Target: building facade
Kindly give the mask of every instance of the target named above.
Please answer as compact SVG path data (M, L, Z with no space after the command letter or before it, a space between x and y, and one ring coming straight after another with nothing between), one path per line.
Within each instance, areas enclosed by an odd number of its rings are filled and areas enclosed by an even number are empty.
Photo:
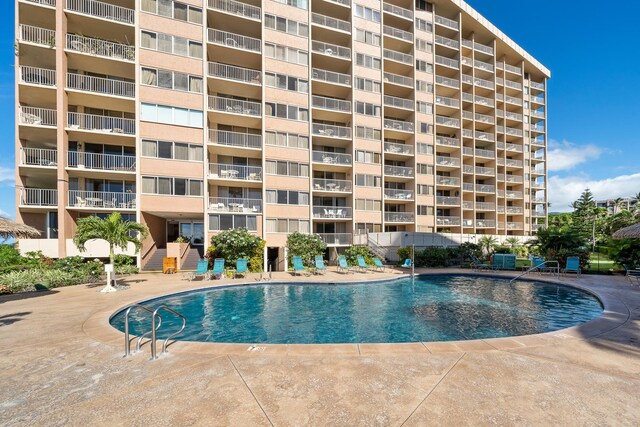
M273 269L281 268L288 232L318 233L332 249L346 247L366 232L401 231L528 235L546 223L546 103L548 70L461 0L312 0L117 0L106 3L92 0L16 0L16 199L18 220L44 231L42 239L20 242L20 247L58 257L79 254L71 240L79 217L119 211L124 217L147 224L151 232L138 258L143 266L179 236L187 236L195 246L206 245L213 233L244 226L267 240L266 260ZM104 247L97 245L86 256L99 256Z

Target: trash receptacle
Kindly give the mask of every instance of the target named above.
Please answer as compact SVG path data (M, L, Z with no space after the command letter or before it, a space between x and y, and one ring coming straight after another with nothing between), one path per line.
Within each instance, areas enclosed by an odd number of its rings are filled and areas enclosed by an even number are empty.
M177 269L177 258L175 257L164 257L163 260L163 273L166 274L171 274L176 273Z

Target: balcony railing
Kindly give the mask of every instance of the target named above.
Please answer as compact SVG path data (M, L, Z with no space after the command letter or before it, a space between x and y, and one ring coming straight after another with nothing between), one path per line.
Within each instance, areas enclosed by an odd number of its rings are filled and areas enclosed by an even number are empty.
M388 95L384 95L384 102L385 106L394 107L404 109L414 110L414 101L409 99L398 97Z
M524 209L522 207L508 206L506 208L506 213L509 214L522 214L524 213Z
M384 188L384 195L385 199L400 200L414 200L414 192L410 190Z
M335 192L352 192L352 182L347 180L328 179L314 178L313 181L313 185L314 191Z
M444 176L436 176L436 180L435 181L437 185L448 186L460 186L461 181L460 178L456 177Z
M312 153L312 161L316 163L320 163L333 165L350 166L352 165L352 156L348 154L340 153L329 152L319 151L314 150Z
M484 79L482 79L477 77L473 79L472 80L474 85L477 86L489 89L494 89L495 87L494 83L491 81Z
M390 130L394 130L406 132L414 132L414 125L412 122L408 122L392 119L384 119L384 125L385 129Z
M459 167L460 165L460 161L459 159L445 156L436 156L436 165L441 166L455 167Z
M351 33L351 24L350 22L323 15L316 13L312 13L312 23L346 32Z
M56 189L22 188L20 196L20 206L57 206L58 201L57 197L58 193Z
M336 138L351 138L351 128L342 126L329 125L318 123L313 123L312 127L312 131L313 135Z
M351 50L352 49L332 44L324 43L316 41L312 41L312 51L326 55L338 57L338 58L350 60L351 58Z
M441 76L436 76L435 79L436 84L438 84L454 88L459 88L459 80Z
M504 83L506 87L512 88L518 90L522 90L522 84L518 82L508 80L504 80Z
M217 96L208 96L208 105L210 110L219 111L229 113L261 117L261 103L241 100Z
M26 147L27 148L20 148L20 165L27 166L36 166L57 167L57 149L30 148Z
M209 76L255 84L261 84L261 71L248 68L241 67L219 63L213 62L208 62L208 74Z
M544 91L545 90L545 86L544 83L537 83L539 82L530 81L529 83L530 87L535 89Z
M474 60L474 67L481 70L492 72L494 71L494 67L493 64L492 64L478 60Z
M458 128L459 126L460 128L460 120L456 118L444 116L437 115L436 118L436 123L439 125Z
M259 20L261 19L261 8L245 3L232 0L208 0L208 8L252 19Z
M209 211L214 212L248 213L262 213L262 199L237 198L217 197L209 197Z
M530 128L532 131L544 133L545 131L545 126L543 125L531 125ZM520 132L522 132L521 130Z
M506 182L513 183L523 183L523 176L509 175L508 174L505 176Z
M459 226L461 225L461 221L460 217L454 216L437 216L436 219L436 225L441 226Z
M413 13L411 10L407 9L385 2L383 2L383 10L392 14L409 20L413 20Z
M208 42L219 45L260 53L261 51L261 40L254 38L232 33L211 28L208 28Z
M403 40L410 42L413 42L413 33L399 29L388 25L383 25L383 33L386 35Z
M214 163L209 163L209 176L214 179L224 179L246 181L262 181L262 167Z
M135 209L136 205L136 194L133 192L112 192L92 191L70 190L69 193L69 207L78 208L122 209Z
M385 222L404 223L409 223L414 222L414 214L406 212L385 212L384 217Z
M404 53L389 49L384 49L383 54L384 58L389 59L394 61L413 65L413 55Z
M314 233L318 236L329 246L342 246L351 245L352 241L352 234L348 233Z
M436 96L436 104L448 106L454 108L459 108L460 104L459 100L457 99L441 96Z
M495 152L491 150L481 149L478 148L474 150L473 149L472 153L473 155L474 152L477 157L491 158L495 158Z
M455 30L458 30L459 26L458 27L458 22L452 19L447 18L437 15L435 15L435 23Z
M209 143L237 147L259 149L262 147L262 136L259 134L252 134L220 130L209 130Z
M351 103L350 101L314 95L312 98L312 105L314 108L318 108L349 113L351 113Z
M21 124L39 126L50 126L55 127L57 124L57 111L53 109L49 109L36 107L20 106L19 109L19 123Z
M494 185L484 184L477 184L475 187L476 192L490 193L494 193L495 191L495 187Z
M438 196L436 198L436 203L437 205L450 206L459 206L460 204L460 197Z
M507 166L516 167L523 167L523 162L520 160L510 159L506 159L505 163Z
M401 177L414 177L414 169L411 167L400 166L384 165L384 175L390 176Z
M515 222L507 222L507 230L522 230L523 228L523 223Z
M384 153L394 154L413 155L414 151L414 147L412 145L387 142L384 142Z
M99 115L87 114L72 112L68 112L67 117L67 126L71 129L78 129L90 131L96 131L131 135L135 135L136 131L136 121L133 119L113 117Z
M135 10L111 4L93 0L66 0L66 9L76 12L112 21L133 25L135 17Z
M454 59L448 58L440 55L436 55L435 60L436 64L445 65L445 66L457 69L459 68L459 61Z
M55 87L56 83L56 71L49 69L35 67L20 65L20 79L21 83L24 83L44 86Z
M485 106L494 107L495 103L493 99L485 97L479 96L475 96L474 101L477 104Z
M115 96L119 96L131 98L135 97L135 83L126 81L104 78L72 73L67 73L67 89L86 91L104 95Z
M460 140L461 139L442 136L436 136L436 144L439 145L453 147L460 147Z
M313 70L312 79L315 80L344 85L349 86L351 85L351 75L345 74L324 70L315 68Z
M54 7L56 6L56 0L26 0L32 3Z
M505 196L506 194L506 198L514 198L518 199L523 197L523 192L521 191L506 191Z
M351 207L337 206L313 206L313 217L317 219L349 219L353 217Z
M19 29L19 40L22 42L32 43L53 48L55 45L55 30L51 30L49 29L32 26L30 25L20 24Z
M519 76L522 72L521 68L519 67L513 66L505 63L504 66L504 68L505 70L515 74L519 74Z
M494 50L493 47L488 46L481 44L477 42L474 42L473 46L475 50L485 53L489 55L493 55L494 54Z
M127 172L135 172L136 166L136 160L135 155L118 155L95 153L72 151L68 151L68 167L72 168L96 170Z
M94 55L109 58L131 61L135 61L135 47L123 44L92 38L71 34L67 34L66 43L66 48L71 51Z
M545 117L545 113L540 111L532 110L531 109L530 114L531 116L537 118L544 119Z
M437 35L435 35L435 43L438 44L449 47L453 49L459 49L460 43L456 40L454 40L443 36Z
M477 219L475 222L477 228L495 228L496 224L496 221L492 219Z
M494 135L490 133L479 131L475 131L475 138L479 140L488 141L494 141L495 139Z
M507 95L505 95L504 98L505 102L507 102L515 105L522 106L523 104L523 103L522 99L515 97Z
M413 87L414 82L413 78L408 77L387 72L384 72L384 83L391 83L403 86L409 87Z
M476 210L491 211L495 210L497 208L496 207L495 203L489 202L476 202L475 205Z

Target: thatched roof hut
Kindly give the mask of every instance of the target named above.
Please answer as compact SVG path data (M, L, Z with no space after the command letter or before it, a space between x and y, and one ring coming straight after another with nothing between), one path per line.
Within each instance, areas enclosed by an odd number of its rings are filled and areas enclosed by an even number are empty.
M41 233L36 229L30 226L24 224L20 224L3 217L0 217L0 238L5 239L12 237L15 238L20 239L37 238L41 236Z
M623 228L617 231L612 236L617 239L634 238L640 238L640 222L631 226Z

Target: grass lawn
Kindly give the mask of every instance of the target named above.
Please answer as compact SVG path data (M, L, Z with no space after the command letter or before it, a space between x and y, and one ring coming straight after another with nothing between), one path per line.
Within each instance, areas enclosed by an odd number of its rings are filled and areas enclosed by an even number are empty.
M593 271L598 271L605 272L611 269L618 270L623 270L622 266L617 265L613 260L609 259L606 254L598 253L591 253L590 258L590 266L588 270Z

